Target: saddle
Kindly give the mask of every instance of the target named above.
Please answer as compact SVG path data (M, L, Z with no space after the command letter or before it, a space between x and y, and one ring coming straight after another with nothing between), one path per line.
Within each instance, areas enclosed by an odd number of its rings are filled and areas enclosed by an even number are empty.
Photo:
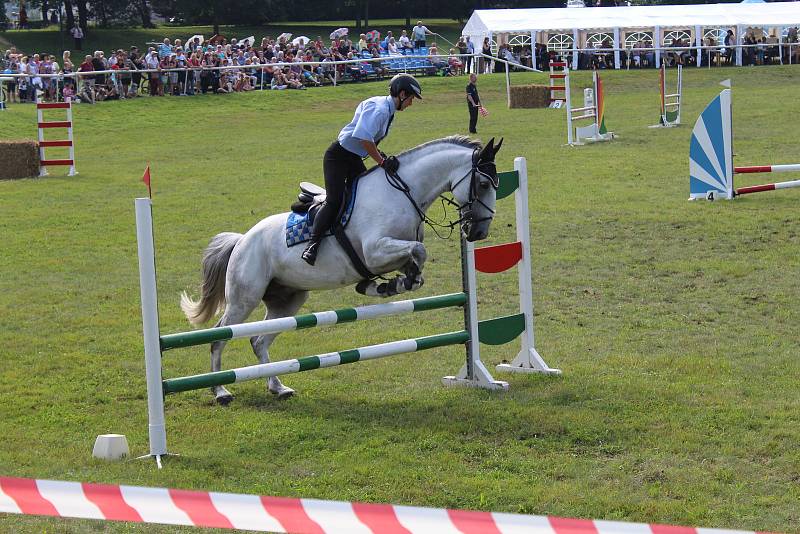
M287 246L291 247L309 241L311 237L311 231L315 217L327 197L325 189L312 183L306 182L301 182L297 201L292 204L291 211L287 220L285 233ZM324 236L333 235L345 251L358 272L367 279L371 279L375 277L366 267L355 251L345 233L344 229L347 225L353 212L360 175L346 184L345 195L345 200L333 226Z

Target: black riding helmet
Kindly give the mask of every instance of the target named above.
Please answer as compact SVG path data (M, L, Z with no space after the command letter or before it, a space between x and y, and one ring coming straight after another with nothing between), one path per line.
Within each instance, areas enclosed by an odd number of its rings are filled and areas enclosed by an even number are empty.
M400 92L404 91L409 95L413 95L422 100L422 93L420 83L411 75L403 73L395 75L391 80L390 85L390 94L393 98L399 96Z

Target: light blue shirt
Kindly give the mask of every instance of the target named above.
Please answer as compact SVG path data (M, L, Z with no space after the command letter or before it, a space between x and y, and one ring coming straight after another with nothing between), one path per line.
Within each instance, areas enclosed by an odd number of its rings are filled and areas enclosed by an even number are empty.
M388 135L389 123L396 110L392 96L376 96L363 101L357 106L352 121L341 130L338 136L338 140L342 147L349 151L362 157L367 157L367 153L360 141L365 140L377 143Z

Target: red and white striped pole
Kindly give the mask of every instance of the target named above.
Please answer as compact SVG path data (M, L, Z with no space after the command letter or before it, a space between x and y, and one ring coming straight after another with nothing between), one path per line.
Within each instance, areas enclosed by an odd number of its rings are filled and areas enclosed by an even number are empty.
M755 166L739 167L734 167L734 173L737 174L763 173L784 172L800 172L800 164L786 164L782 165ZM800 180L794 180L792 181L780 182L744 187L735 189L735 195L740 195L752 193L800 187Z

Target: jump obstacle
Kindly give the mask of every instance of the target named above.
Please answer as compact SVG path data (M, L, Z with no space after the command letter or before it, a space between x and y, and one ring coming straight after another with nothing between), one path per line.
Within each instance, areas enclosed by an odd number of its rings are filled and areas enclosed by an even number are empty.
M550 94L550 101L549 108L558 109L562 107L566 101L565 93L566 89L565 80L568 73L568 63L564 61L559 62L550 62L549 84ZM561 68L560 72L555 71L556 68Z
M690 200L700 199L713 200L718 198L732 199L739 195L781 189L800 187L800 180L789 181L737 188L734 187L734 174L781 172L800 172L800 164L734 167L732 143L733 134L732 127L732 97L731 89L725 89L711 101L696 121L692 134L690 146Z
M659 124L650 127L652 128L667 127L674 127L680 125L681 117L682 93L682 65L677 65L677 75L676 92L671 94L667 94L666 68L663 64L659 70L659 83L661 102Z
M592 142L609 141L614 138L614 133L607 130L604 120L604 94L602 81L597 71L593 71L593 88L584 88L584 107L573 108L571 101L571 90L569 69L565 66L565 90L568 133L568 142L569 146L583 145L585 141ZM573 126L573 121L591 119L592 123L586 126ZM582 113L576 117L573 113Z
M37 103L37 119L40 165L40 172L39 176L44 176L49 175L45 167L52 166L69 166L69 177L78 174L75 168L75 156L73 138L73 128L72 105L69 101L64 103ZM69 159L46 159L45 154L45 147L69 147ZM50 109L66 109L66 121L45 121L43 112ZM67 139L63 140L45 140L44 129L67 129Z
M459 373L442 379L443 385L477 387L494 390L508 390L508 383L494 380L481 360L479 342L500 346L521 336L521 350L511 363L497 365L497 371L560 374L561 370L549 368L535 349L534 342L526 159L515 158L514 171L497 174L500 182L496 199L515 194L517 242L478 248L461 236L462 292L253 322L161 336L159 327L151 201L148 197L135 200L148 405L150 455L161 468L161 457L167 455L164 396L168 394L323 368L459 344L465 344L466 360ZM165 380L161 373L162 353L167 350L206 344L211 342L384 317L450 307L464 307L464 329L453 332L374 345L360 348ZM505 271L517 265L519 274L520 313L483 321L478 320L476 282L476 271L496 273Z

